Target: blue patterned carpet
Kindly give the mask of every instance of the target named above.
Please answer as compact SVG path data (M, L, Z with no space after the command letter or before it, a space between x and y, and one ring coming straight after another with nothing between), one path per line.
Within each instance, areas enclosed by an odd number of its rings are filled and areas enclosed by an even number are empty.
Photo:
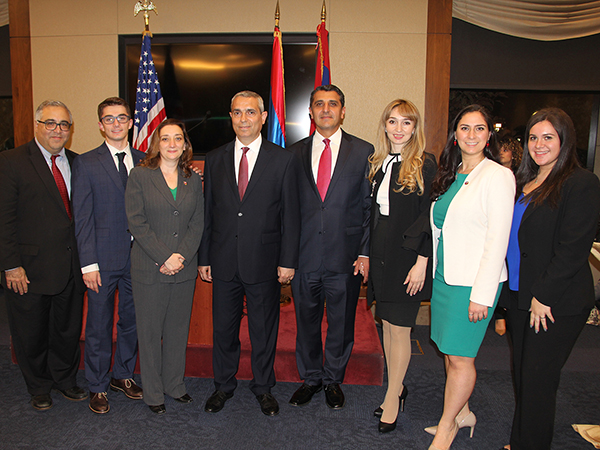
M429 327L416 326L412 338L418 340L423 353L414 355L406 380L410 393L396 431L381 436L377 430L377 420L371 414L383 398L385 386L365 386L343 385L347 401L344 410L332 411L325 404L323 392L318 393L309 405L298 409L288 405L287 401L299 385L294 383L279 383L272 392L280 402L281 413L272 419L263 415L245 380L240 382L234 396L220 413L208 414L203 411L204 403L213 391L212 380L192 378L186 380L189 394L195 399L191 405L181 405L168 398L166 404L167 414L160 416L153 415L142 401L131 401L121 394L109 392L111 411L105 415L96 415L89 410L87 401L74 403L53 392L54 407L48 411L37 412L29 404L29 398L18 367L12 364L6 338L4 305L0 305L0 385L3 394L0 398L0 448L5 450L20 449L260 449L427 449L432 439L422 428L436 423L441 413L444 377L443 362L428 339ZM513 407L513 397L509 366L509 351L506 339L489 330L477 360L478 381L470 404L478 419L473 439L469 439L468 430L461 430L452 448L456 450L497 450L507 442ZM594 449L572 430L571 423L600 423L600 328L587 325L564 371L559 393L554 450ZM83 388L87 384L81 371L78 380ZM419 346L415 342L414 349L418 353Z

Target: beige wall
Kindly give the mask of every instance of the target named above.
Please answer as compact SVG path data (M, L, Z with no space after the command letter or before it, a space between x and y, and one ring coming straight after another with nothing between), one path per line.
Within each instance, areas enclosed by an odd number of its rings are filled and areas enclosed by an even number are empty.
M330 33L330 46L332 81L346 93L347 111L344 130L373 142L378 118L384 106L394 98L403 97L413 100L422 112L424 106L427 27L427 0L327 0L327 27ZM143 29L143 17L133 17L134 0L30 0L30 10L34 105L50 97L65 102L73 112L75 124L71 148L80 153L97 146L102 139L97 126L96 107L104 98L118 94L118 35L141 33ZM275 0L255 0L251 2L235 0L154 0L160 15L151 14L150 27L153 33L273 32ZM319 23L322 0L280 0L282 32L314 32Z

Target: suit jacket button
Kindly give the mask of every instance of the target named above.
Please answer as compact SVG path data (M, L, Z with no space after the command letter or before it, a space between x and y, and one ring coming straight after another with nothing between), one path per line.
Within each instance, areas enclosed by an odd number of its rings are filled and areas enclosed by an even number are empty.
M172 213L176 216L179 215L179 211L176 210Z
M528 256L527 253L522 253L521 257L522 256L524 258L526 258Z
M238 212L238 216L240 217L244 215L243 214L242 212Z
M172 236L173 234L173 237L178 237L178 233L177 232L173 232Z

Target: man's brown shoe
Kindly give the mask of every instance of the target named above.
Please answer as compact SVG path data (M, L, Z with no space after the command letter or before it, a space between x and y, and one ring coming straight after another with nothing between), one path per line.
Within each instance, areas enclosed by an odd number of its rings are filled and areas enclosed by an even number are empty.
M101 414L107 413L110 409L110 405L109 405L106 392L94 393L90 392L90 398L89 407L92 411L96 413Z
M120 391L124 392L127 397L131 399L138 400L143 398L143 390L135 382L132 378L128 379L121 379L119 380L112 378L110 382L110 386L111 390L116 391Z

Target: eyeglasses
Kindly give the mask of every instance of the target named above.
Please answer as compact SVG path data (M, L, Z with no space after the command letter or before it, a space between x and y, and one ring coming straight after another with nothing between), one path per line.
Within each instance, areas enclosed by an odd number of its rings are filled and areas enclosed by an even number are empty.
M123 114L120 115L116 117L114 116L105 116L101 118L101 121L105 124L109 125L114 123L116 119L118 121L117 122L122 124L126 123L130 120L130 116Z
M61 131L67 131L71 128L72 124L66 121L57 122L53 120L49 120L43 121L37 120L38 123L44 124L46 130L51 131L55 130L58 126L59 127Z

